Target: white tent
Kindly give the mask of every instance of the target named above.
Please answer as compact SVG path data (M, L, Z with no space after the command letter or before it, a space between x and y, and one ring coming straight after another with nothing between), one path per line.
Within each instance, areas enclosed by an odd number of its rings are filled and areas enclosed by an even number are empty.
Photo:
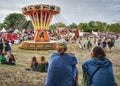
M96 32L92 31L92 34L98 35L98 32Z
M0 32L4 32L2 33L6 32L5 28L3 28Z
M15 29L14 32L15 33L17 34L19 31L18 29Z

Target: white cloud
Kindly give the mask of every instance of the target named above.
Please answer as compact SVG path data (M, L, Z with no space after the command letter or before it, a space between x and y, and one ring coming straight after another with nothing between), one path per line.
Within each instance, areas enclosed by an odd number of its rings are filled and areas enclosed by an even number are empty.
M60 17L57 19L61 19L64 22L69 24L73 22L77 23L77 24L81 22L88 22L92 20L97 20L109 23L115 22L112 20L120 21L119 18L120 20L120 0L0 0L0 21L1 23L4 19L9 13L16 12L22 13L21 10L21 8L27 5L36 4L53 4L61 7L61 14L57 17ZM58 20L53 19L55 20L53 22Z

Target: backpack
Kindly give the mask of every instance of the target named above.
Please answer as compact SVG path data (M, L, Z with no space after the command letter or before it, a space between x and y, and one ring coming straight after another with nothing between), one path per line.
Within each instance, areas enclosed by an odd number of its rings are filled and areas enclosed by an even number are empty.
M100 65L93 73L90 78L90 75L85 71L83 71L83 78L81 83L83 84L80 86L91 86L92 80L92 79L95 74L100 68ZM113 86L118 86L116 82L115 81L115 85Z
M92 79L94 75L100 68L99 66L93 73L90 78L90 75L85 71L83 71L83 78L81 84L82 82L82 86L90 86L92 81Z

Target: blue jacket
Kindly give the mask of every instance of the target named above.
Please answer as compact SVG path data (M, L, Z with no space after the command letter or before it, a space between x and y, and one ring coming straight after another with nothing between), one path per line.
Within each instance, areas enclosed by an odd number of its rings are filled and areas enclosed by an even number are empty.
M65 55L61 55L58 53L53 53L51 56L50 62L48 68L48 74L45 84L45 86L72 86L72 81L75 80L76 76L76 75L77 67L76 69L77 60L75 56L71 54L67 53L63 54Z
M92 81L90 86L115 86L114 76L112 68L112 64L111 61L105 58L94 58L92 59L87 61L82 64L82 68L84 72L87 72L90 76L91 78L91 76L95 70L99 67L100 67L97 71L92 78Z

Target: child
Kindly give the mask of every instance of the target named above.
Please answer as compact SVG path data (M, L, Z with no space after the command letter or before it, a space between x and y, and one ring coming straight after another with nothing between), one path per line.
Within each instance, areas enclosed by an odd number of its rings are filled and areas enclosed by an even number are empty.
M38 71L38 62L36 57L34 55L30 64L30 67L32 71Z
M13 54L10 54L9 59L7 63L9 65L15 65L15 61L16 62Z
M47 72L48 66L48 62L46 61L44 56L41 56L39 63L39 71L42 72Z
M4 53L2 53L1 57L0 55L0 60L2 64L6 64L7 63L6 56L5 58Z

